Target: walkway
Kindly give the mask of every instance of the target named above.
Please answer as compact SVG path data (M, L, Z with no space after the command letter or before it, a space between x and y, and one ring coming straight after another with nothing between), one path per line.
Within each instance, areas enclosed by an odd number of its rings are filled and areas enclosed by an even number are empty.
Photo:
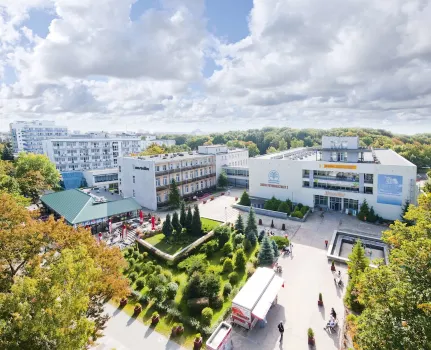
M96 342L99 343L90 349L94 350L140 350L144 349L159 350L180 350L184 349L181 346L155 331L134 318L132 318L111 304L105 304L105 310L111 317L107 324L107 326L103 332L105 335Z

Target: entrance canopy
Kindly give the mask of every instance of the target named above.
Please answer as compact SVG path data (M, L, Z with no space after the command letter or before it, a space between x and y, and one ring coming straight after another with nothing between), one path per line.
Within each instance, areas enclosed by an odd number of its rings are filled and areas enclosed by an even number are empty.
M274 276L271 282L268 286L263 294L257 304L252 311L253 316L261 320L265 318L268 312L278 293L284 282L282 278L278 276Z

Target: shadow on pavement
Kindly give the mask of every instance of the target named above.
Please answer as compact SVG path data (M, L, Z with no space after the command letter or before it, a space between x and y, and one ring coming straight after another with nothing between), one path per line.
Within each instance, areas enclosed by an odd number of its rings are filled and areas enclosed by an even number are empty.
M133 317L130 317L126 324L127 327L131 325L136 321L137 317L131 316Z
M116 316L117 315L122 311L123 307L119 307L121 306L117 307L117 309L113 312L112 316Z
M149 336L154 332L154 328L150 326L150 328L149 326L146 332L145 331L144 338L150 337Z
M326 320L325 319L325 307L324 305L319 307L319 311L322 317L322 319Z

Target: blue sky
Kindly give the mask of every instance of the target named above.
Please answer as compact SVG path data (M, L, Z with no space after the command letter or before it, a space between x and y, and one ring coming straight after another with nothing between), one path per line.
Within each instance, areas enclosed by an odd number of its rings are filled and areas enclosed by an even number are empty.
M93 130L121 130L126 124L129 128L165 131L189 131L197 128L208 131L277 126L327 128L345 125L386 128L395 132L431 132L431 38L431 0L408 0L409 6L397 0L382 6L371 0L333 0L330 7L320 0L297 1L275 0L81 0L75 3L68 0L21 0L0 6L1 23L0 52L0 104L1 130L7 129L8 122L23 119L41 119L56 120L72 129Z

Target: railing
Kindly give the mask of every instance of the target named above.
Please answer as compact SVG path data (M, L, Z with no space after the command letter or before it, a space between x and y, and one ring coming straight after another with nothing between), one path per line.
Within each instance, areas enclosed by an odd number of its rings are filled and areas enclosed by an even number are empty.
M359 182L359 178L355 178L341 177L335 177L319 175L315 175L314 174L313 179L319 179L336 181L351 182ZM308 176L307 178L309 178Z
M176 182L177 185L181 185L197 181L201 180L206 178L215 177L215 173L210 173L212 174L207 174L200 176L188 179L184 179ZM157 190L161 190L169 187L170 185L170 183L166 184L164 184L156 185Z

